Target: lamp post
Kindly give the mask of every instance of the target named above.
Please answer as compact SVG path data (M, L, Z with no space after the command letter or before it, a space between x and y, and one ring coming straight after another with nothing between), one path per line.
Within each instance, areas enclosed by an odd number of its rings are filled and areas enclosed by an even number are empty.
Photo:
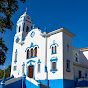
M4 65L4 77L2 78L5 78L5 69L6 67Z
M22 73L23 71L22 78L22 88L26 87L25 86L25 84L24 79L25 81L24 69L25 66L24 61L22 67L23 65L23 69Z

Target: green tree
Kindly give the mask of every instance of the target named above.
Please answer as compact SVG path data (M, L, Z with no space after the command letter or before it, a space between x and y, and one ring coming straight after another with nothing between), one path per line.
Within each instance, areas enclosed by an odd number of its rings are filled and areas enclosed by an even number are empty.
M18 0L0 0L0 31L2 34L6 32L6 29L12 30L12 26L14 25L12 21L11 22L11 18L15 12L16 10L17 12L18 6ZM0 65L3 65L4 61L5 63L6 58L6 54L8 49L4 42L3 38L1 36L0 41ZM19 0L24 3L26 1L24 0Z
M10 77L11 69L11 65L9 65L7 69L5 71L5 78L6 78Z
M4 71L0 69L0 79L4 78L3 77Z
M10 76L11 70L11 66L10 64L6 70L5 68L5 78L11 77ZM4 70L1 70L0 68L0 78L1 80L4 76Z

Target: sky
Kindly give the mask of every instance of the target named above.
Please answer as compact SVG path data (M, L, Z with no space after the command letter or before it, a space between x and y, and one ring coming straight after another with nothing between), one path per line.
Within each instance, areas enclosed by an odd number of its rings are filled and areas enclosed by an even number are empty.
M33 22L35 25L35 27L38 27L43 31L46 26L48 32L58 29L62 27L63 27L71 32L77 36L75 38L74 36L72 43L73 41L73 46L79 49L83 48L88 47L88 0L26 0L26 2L24 3L20 2L20 1L18 2L19 8L12 17L11 19L14 23L13 30L11 31L7 29L6 28L6 33L2 35L1 33L0 36L1 37L3 37L5 41L5 43L8 48L9 49L7 53L7 57L6 61L3 66L2 64L0 67L0 69L4 69L4 65L7 69L8 65L11 65L12 57L13 46L14 36L16 32L16 25L17 21L22 14L26 11L26 7L28 8L27 11L28 15L30 16L33 21Z

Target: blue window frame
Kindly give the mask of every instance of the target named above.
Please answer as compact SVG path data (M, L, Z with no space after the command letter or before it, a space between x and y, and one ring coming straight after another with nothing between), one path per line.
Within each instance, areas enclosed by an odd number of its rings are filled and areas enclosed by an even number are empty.
M67 60L66 63L66 71L69 72L70 72L70 60Z
M38 45L34 45L32 42L29 48L28 46L25 51L27 54L27 59L33 58L37 57L37 54L39 46ZM27 53L28 48L29 50Z
M17 53L15 53L15 62L17 62Z
M14 66L13 70L15 71L17 67L18 66Z
M55 73L57 70L57 59L58 61L57 57L52 57L50 61L51 61L51 70L49 70L53 73Z
M40 72L40 64L38 64L38 72Z
M55 40L53 40L53 44L50 45L51 53L52 54L56 54L57 52L57 47L59 46L56 42L55 44Z
M14 61L16 64L17 60L17 48L15 54L15 59Z
M38 65L38 74L40 72L40 68L41 64L40 58L37 63Z
M56 70L56 62L52 62L52 70Z

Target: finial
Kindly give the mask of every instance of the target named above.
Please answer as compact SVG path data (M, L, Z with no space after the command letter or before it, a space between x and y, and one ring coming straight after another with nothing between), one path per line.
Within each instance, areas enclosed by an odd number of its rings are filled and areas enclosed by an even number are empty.
M33 24L33 29L35 25L36 24Z
M47 32L47 29L45 25L44 33L45 32Z
M26 6L26 12L27 14L27 9L28 9Z

